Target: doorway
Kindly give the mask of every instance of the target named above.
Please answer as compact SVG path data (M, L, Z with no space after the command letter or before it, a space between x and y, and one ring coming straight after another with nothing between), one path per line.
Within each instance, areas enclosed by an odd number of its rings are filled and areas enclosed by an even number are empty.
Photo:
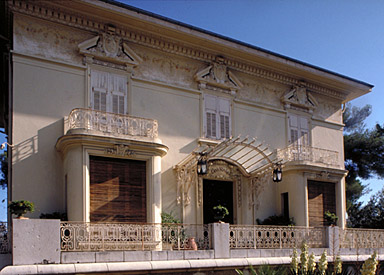
M215 222L212 210L214 206L220 205L224 206L228 209L229 213L222 221L227 223L234 224L234 217L233 196L234 192L233 191L233 182L229 181L207 180L205 179L203 182L203 218L204 224L212 223Z

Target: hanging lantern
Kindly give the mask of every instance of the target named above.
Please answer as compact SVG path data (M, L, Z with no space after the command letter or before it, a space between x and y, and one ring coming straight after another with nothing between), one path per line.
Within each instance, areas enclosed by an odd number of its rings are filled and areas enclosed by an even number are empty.
M207 163L205 155L207 154L203 153L200 153L200 158L198 159L197 166L197 174L199 175L203 175L207 174Z
M273 182L278 182L282 181L282 171L281 164L276 164L276 166L274 170L273 171Z

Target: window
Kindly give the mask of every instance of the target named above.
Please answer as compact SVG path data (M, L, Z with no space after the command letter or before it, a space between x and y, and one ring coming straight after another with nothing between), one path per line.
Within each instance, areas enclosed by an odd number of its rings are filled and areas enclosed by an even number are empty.
M219 97L210 95L205 95L205 99L204 126L205 137L215 139L225 139L231 137L231 104L229 99Z
M111 112L119 114L127 114L127 77L123 75L116 74L95 70L91 70L91 105L92 109L107 112Z
M290 115L289 118L289 143L295 146L296 147L303 147L308 146L310 145L309 132L309 122L307 118L302 117L295 115Z

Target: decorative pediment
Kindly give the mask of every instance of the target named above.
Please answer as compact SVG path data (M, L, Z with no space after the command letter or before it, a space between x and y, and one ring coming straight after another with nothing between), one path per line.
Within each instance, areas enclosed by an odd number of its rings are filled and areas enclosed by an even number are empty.
M307 89L305 84L306 83L302 82L298 85L296 85L291 88L281 99L286 109L288 108L293 109L297 109L313 113L313 110L317 108L318 104L316 100Z
M83 42L78 45L79 51L80 53L85 55L88 61L94 59L113 63L124 64L128 66L135 66L142 62L142 59L124 42L122 38L116 35L112 31L107 33L103 33L99 35L87 40Z
M215 61L211 65L204 69L200 71L195 75L195 79L199 84L199 88L202 89L217 90L221 90L225 92L234 93L243 87L243 85L231 71L230 72L224 62L224 58L218 56Z

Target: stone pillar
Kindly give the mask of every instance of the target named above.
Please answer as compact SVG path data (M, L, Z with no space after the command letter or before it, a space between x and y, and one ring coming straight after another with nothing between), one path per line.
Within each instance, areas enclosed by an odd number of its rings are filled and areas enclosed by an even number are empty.
M330 226L326 228L326 247L330 248L329 249L329 254L332 255L336 255L339 253L340 247L340 243L339 232L340 228L337 226Z
M229 224L227 223L213 223L212 225L211 223L212 229L212 244L214 251L214 255L216 259L221 259L230 258L230 253L229 232Z
M13 265L24 265L37 264L60 263L60 255L61 251L60 244L60 220L29 219L13 219L12 238L13 238L12 247L12 255Z

